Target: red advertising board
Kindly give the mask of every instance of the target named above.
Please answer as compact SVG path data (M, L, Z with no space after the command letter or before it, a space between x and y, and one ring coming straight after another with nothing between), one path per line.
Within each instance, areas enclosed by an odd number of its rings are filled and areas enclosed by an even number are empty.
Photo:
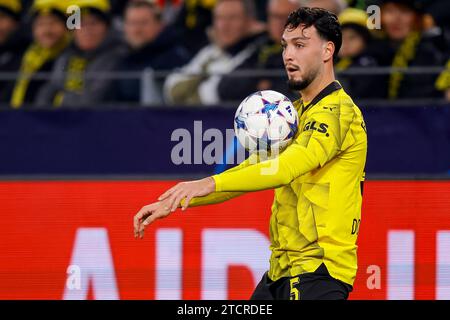
M1 231L0 236L0 299L247 299L262 273L268 266L268 222L272 197L272 191L251 193L221 204L190 209L183 213L179 211L149 227L143 240L133 239L132 218L139 208L151 202L175 182L171 181L49 181L9 182L0 182ZM363 210L358 242L359 269L351 299L450 299L450 181L368 181L365 185Z

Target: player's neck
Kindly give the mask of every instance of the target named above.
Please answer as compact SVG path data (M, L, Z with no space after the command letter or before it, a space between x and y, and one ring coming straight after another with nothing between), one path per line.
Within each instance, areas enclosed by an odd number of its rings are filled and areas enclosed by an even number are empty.
M300 91L302 99L302 101L306 102L310 102L326 87L335 80L335 78L333 70L330 72L325 72L314 79L309 86L304 89Z

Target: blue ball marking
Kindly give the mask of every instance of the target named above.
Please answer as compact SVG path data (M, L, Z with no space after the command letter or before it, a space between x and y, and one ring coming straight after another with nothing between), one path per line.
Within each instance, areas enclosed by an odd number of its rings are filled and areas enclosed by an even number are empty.
M242 129L247 130L247 127L244 120L240 117L239 116L235 118L236 127L239 129Z
M261 110L262 113L268 115L270 115L270 111L274 111L277 110L279 103L279 101L275 102L270 102L264 99L262 99L264 107L263 105L263 108Z

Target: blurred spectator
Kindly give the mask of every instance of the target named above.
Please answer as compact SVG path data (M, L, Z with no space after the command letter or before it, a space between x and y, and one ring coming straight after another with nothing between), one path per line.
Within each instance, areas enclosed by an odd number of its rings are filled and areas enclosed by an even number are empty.
M325 9L338 15L346 8L347 4L344 0L303 0L301 4L306 7L316 7Z
M435 25L445 28L450 28L450 2L447 0L423 0L425 3L426 12L430 14L433 18Z
M128 47L128 53L122 58L117 67L117 71L134 71L138 72L147 69L151 69L157 71L168 71L181 66L187 63L189 59L189 54L184 47L179 45L175 36L174 31L171 27L165 27L161 19L161 12L159 6L147 1L133 1L126 7L124 25L125 37ZM122 79L114 82L114 95L115 100L125 102L137 102L141 101L140 91L142 82L138 79ZM162 103L162 97L160 96L153 96L151 101L146 101L146 103ZM162 85L161 81L156 83L155 94L161 93Z
M0 72L16 72L19 68L22 55L28 44L29 39L24 36L20 27L20 19L22 8L20 0L0 0ZM14 79L9 80L0 80L0 104L7 106L9 103L11 94L11 90L14 84Z
M109 4L108 0L87 0L77 2L81 9L81 28L74 30L74 42L56 62L50 82L41 89L36 101L38 105L71 106L84 106L89 105L93 106L97 103L105 100L108 93L107 89L111 84L110 78L100 77L98 73L112 71L123 54L123 48L115 35L115 30L108 30L110 25ZM89 78L85 75L89 73Z
M191 57L197 54L199 50L209 43L206 29L212 24L212 11L217 1L215 0L184 0L175 22L175 26L179 32L180 40L185 47L189 50Z
M267 15L268 19L267 26L267 34L265 40L259 48L257 53L240 66L237 70L250 70L263 71L282 72L284 75L270 77L266 76L262 77L261 76L237 77L232 74L224 76L219 85L219 96L221 101L232 101L239 102L251 93L262 90L274 90L282 93L292 99L298 99L298 95L290 90L287 85L287 78L284 73L284 65L282 55L281 38L288 15L293 11L300 7L299 1L287 0L270 0L267 7ZM238 87L235 83L239 83Z
M178 104L217 104L220 100L218 89L223 75L236 69L255 54L259 43L262 39L261 34L250 34L254 12L251 1L241 0L219 0L214 9L213 29L211 31L212 43L204 48L180 71L169 76L165 84L165 94L167 102Z
M359 68L366 67L377 67L377 62L367 51L367 49L372 37L367 27L367 14L365 11L353 8L347 8L340 14L339 19L342 29L342 46L338 55L338 60L335 65L336 71L344 71L355 67ZM377 80L380 80L379 77L372 75L337 75L347 92L354 98L382 98L383 92L378 91Z
M384 33L384 38L374 43L372 51L380 64L397 68L403 68L419 66L439 66L443 65L443 54L434 46L432 42L422 36L422 12L420 7L416 2L404 0L381 0L381 20ZM391 99L402 98L430 98L442 96L434 87L436 75L428 74L405 74L399 71L395 71L390 74L389 78L379 84L386 83L388 88L384 88L385 96Z
M32 24L33 42L27 49L22 58L20 69L20 75L17 79L13 89L10 103L13 108L19 108L22 104L33 102L38 91L45 83L45 79L33 79L33 75L37 72L50 72L56 60L69 43L70 39L66 26L66 21L65 8L58 4L62 3L57 0L36 0L31 8L32 18Z
M112 17L111 25L118 30L123 30L124 26L123 25L124 14L127 7L130 3L137 2L147 2L156 6L161 10L161 20L165 23L172 25L181 6L182 0L109 0L111 6L110 13Z
M430 39L436 47L449 57L450 53L450 1L446 0L431 0L426 2L424 20L424 37Z

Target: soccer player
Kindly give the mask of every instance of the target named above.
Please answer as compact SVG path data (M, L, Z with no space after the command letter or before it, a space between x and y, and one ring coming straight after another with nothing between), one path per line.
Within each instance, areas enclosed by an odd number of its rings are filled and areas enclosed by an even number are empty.
M269 189L276 189L270 222L271 257L269 271L264 274L251 299L347 299L352 288L357 270L357 247L356 243L361 216L362 190L367 147L366 127L361 112L335 79L333 68L333 59L338 54L342 39L340 26L337 17L326 10L315 8L301 8L289 15L282 38L283 58L288 77L288 86L300 92L302 98L294 103L299 115L299 131L294 142L275 158L254 162L253 155L239 165L223 173L199 180L179 183L160 196L157 202L143 207L134 218L135 237L142 237L146 226L158 219L165 217L180 207L184 210L188 207L221 202L247 192ZM279 168L270 175L263 169L274 168L275 163Z

